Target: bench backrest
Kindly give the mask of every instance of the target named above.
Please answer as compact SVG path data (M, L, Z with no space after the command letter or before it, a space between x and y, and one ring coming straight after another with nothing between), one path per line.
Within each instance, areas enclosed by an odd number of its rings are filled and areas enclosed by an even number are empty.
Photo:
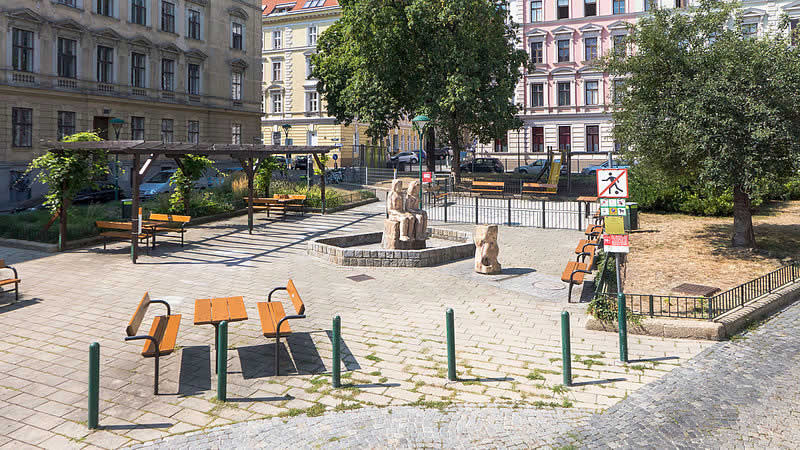
M290 278L286 286L288 294L293 304L298 315L303 315L305 311L305 307L303 302L299 295L293 282Z
M126 329L127 336L135 336L144 318L146 312L149 306L150 302L149 292L146 292L138 305L136 310L133 315Z
M0 259L0 268L5 268L6 266L5 261L4 259Z
M473 181L472 184L473 187L495 188L499 188L500 189L504 188L504 182L495 182L477 181Z
M289 199L296 200L306 200L307 196L305 195L289 195Z
M129 222L123 222L101 221L96 221L96 227L100 228L113 229L131 230L132 224Z
M173 222L186 223L191 220L191 216L155 213L151 213L149 219L156 221L164 221Z
M274 194L273 197L275 199L288 199L290 198L289 195L285 194Z

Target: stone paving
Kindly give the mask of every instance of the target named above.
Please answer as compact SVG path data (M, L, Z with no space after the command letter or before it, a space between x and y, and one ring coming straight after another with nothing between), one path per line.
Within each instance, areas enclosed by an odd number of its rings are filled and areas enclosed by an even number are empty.
M463 404L514 406L536 417L546 411L578 417L607 408L711 345L703 342L632 335L629 346L631 357L649 361L616 365L617 335L583 329L585 305L553 301L547 290L524 290L517 277L488 281L467 276L457 263L425 269L335 267L305 254L307 241L316 237L381 229L383 205L375 204L336 214L285 221L259 220L254 235L247 234L245 217L190 229L186 247L166 242L132 266L124 243L53 254L3 248L3 257L18 269L23 280L21 302L0 308L0 448L51 447L119 447L239 422L325 412L324 417L356 408L417 406L448 408ZM545 281L556 280L582 234L577 231L500 228L501 261L512 276L530 269ZM152 395L153 360L141 358L141 343L124 343L124 330L144 291L173 304L173 311L183 315L176 353L161 359L161 396ZM213 369L213 327L192 324L194 298L244 295L250 320L230 324L228 360L228 404L214 401L216 380ZM308 319L292 321L293 335L281 344L283 376L274 377L274 341L262 337L255 304L272 288L292 277L306 303ZM100 431L86 430L88 345L95 340L101 344ZM565 390L560 387L560 312L571 311L575 386ZM344 389L329 389L331 318L337 313L342 317ZM448 306L455 309L459 382L447 382L443 313ZM155 304L145 317L144 328L161 309ZM359 283L346 277L366 273L371 279ZM504 426L505 409L498 408L496 426Z

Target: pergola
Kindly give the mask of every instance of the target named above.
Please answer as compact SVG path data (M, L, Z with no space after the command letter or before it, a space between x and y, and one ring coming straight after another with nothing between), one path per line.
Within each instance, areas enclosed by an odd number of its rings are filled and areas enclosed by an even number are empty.
M65 142L48 142L49 151L72 150L106 150L109 155L130 155L133 159L131 233L131 262L136 263L139 251L137 234L139 223L138 213L140 202L139 187L156 159L160 156L173 159L179 168L184 168L181 159L187 155L202 155L206 156L225 155L239 161L247 177L248 185L248 230L252 234L253 227L254 176L267 156L275 155L312 154L319 167L323 167L318 155L327 153L337 147L333 146L287 146L250 144L166 143L159 141L146 141L137 140L131 141ZM322 213L325 213L325 177L321 176Z

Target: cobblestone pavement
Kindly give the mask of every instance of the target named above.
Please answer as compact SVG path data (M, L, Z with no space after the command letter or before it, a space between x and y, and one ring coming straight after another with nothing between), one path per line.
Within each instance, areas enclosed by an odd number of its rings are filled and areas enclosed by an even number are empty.
M23 280L20 302L0 307L0 447L119 447L189 432L253 420L347 410L360 407L513 403L522 407L573 406L562 410L599 410L611 406L640 387L659 378L708 346L707 342L632 336L629 347L632 358L665 358L661 364L615 365L616 335L584 330L584 305L552 301L544 291L526 290L513 279L480 281L449 265L423 269L401 268L357 268L333 266L305 255L306 242L314 237L381 229L383 205L374 204L341 213L284 221L259 220L253 235L246 233L246 217L190 228L185 248L165 239L136 265L129 263L127 244L121 243L54 254L2 248L3 257L17 268ZM501 227L501 261L507 269L527 269L543 276L558 276L582 234L577 231ZM161 359L160 396L152 396L153 360L141 358L141 343L123 342L124 330L143 293L171 302L175 313L183 314L176 352ZM228 360L228 404L214 402L216 379L213 369L213 327L192 325L194 299L235 295L244 295L249 320L230 324ZM274 341L263 338L255 305L272 288L292 277L305 301L308 319L292 321L293 334L280 345L282 377L274 377ZM101 344L100 431L86 430L88 345L95 340ZM560 386L560 312L565 309L573 313L572 340L576 386L564 391ZM331 361L330 323L335 313L342 316L344 389L330 390L328 380ZM460 382L447 383L443 312L449 306L456 311L456 345ZM161 311L156 304L148 311L143 328ZM346 278L361 273L372 278L359 282Z

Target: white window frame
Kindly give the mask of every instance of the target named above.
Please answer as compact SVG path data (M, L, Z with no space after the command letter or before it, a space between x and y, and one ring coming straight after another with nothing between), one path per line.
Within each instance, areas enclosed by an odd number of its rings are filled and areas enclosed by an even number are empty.
M283 47L283 34L281 30L273 30L272 33L272 49L282 49Z
M270 113L275 114L283 114L283 92L270 92Z
M308 91L305 93L306 101L306 112L311 113L319 113L319 95L317 91Z
M539 78L535 78L530 80L528 84L528 91L530 94L529 108L544 108L548 106L548 83L546 77L541 77ZM542 85L542 105L538 106L534 106L533 101L533 85Z
M318 35L318 29L317 25L313 24L307 27L307 46L311 47L315 47L317 43Z
M282 60L271 60L271 76L273 82L278 82L283 81L283 67Z
M243 72L237 70L233 70L231 74L231 92L232 100L237 101L241 101L242 99L243 84L244 78ZM236 84L237 78L238 76L238 85Z
M583 105L593 107L601 106L603 103L603 82L602 78L598 77L591 77L589 78L583 78ZM587 84L591 82L597 82L597 94L595 98L596 102L592 104L586 103L587 97L587 91L588 93Z
M230 48L236 50L242 51L246 51L246 27L244 23L238 19L231 19L229 29ZM242 30L241 35L241 49L235 48L234 45L234 24L240 25Z

